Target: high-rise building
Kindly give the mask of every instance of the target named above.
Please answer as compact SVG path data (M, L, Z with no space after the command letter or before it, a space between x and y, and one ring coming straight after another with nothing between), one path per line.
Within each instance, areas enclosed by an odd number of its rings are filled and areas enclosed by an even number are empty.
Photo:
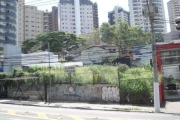
M58 7L53 6L52 8L52 12L49 13L49 31L58 31Z
M99 22L98 11L98 7L97 3L94 3L93 6L93 21L95 30L97 28L99 28Z
M171 0L167 3L169 16L170 24L171 31L177 31L175 24L175 21L174 21L176 17L180 17L180 0Z
M34 38L39 34L50 31L49 30L49 23L48 12L46 11L42 11L38 10L36 6L25 5L24 2L24 0L18 0L18 24L19 24L18 28L18 32L19 36L18 35L19 46L21 46L21 44L24 40Z
M142 14L142 10L145 6L146 5L146 1L144 0L129 0L129 4L130 16L130 24L133 26L137 26L141 27L144 31L150 31L150 24L149 19L144 17ZM159 13L158 13L159 15L154 18L156 19L154 24L155 32L158 33L167 33L167 29L166 24L164 20L165 20L165 16L163 0L152 0L152 1L158 8Z
M24 37L25 30L24 32L25 29L24 22L24 11L25 7L24 9L25 5L24 7L25 1L23 0L19 0L18 3L18 45L21 46L22 41L26 40L25 39L25 35Z
M3 49L3 45L6 44L11 44L16 45L17 43L17 0L0 0L0 48Z
M94 20L95 16L93 14L93 3L89 0L61 0L59 1L58 10L58 22L59 30L62 31L71 33L75 33L77 35L86 34L91 32L94 28Z
M45 12L43 12L43 32L49 32L49 12L47 11Z
M118 19L122 19L121 20L128 23L129 25L130 23L130 17L129 12L118 6L115 6L113 11L108 12L108 17L109 21L108 19L109 24L118 26Z

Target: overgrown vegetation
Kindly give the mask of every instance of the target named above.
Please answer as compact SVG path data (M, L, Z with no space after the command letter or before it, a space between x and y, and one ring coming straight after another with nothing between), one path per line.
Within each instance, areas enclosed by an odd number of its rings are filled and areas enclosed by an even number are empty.
M126 65L121 64L123 65L113 66L103 65L95 65L82 67L78 67L76 68L76 72L75 74L66 72L64 70L61 66L53 67L50 71L50 75L49 72L49 68L47 67L40 67L36 66L30 67L28 71L26 72L25 72L21 69L15 69L12 74L8 74L4 73L5 74L0 74L0 79L19 77L29 76L34 77L39 77L39 80L37 80L37 84L41 85L45 82L43 81L45 80L49 81L49 77L52 82L52 85L57 84L74 84L78 85L95 84L108 84L115 85L120 87L120 96L124 98L129 97L132 103L139 103L148 99L152 96L153 91L152 87L153 87L152 83L152 79L153 75L151 71L147 65L142 65L141 68L130 68ZM118 77L118 71L120 75L120 86L119 86ZM24 83L26 84L30 83L30 81L25 79Z

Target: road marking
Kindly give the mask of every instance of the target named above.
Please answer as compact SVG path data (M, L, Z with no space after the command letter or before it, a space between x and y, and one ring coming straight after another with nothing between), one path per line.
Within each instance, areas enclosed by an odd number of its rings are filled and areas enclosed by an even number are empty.
M83 120L88 118L89 120L89 118L92 119L98 119L113 120L142 120L144 119L140 119L124 118L110 118L98 117L82 116L69 115L65 114L56 114L48 113L50 114L46 113L46 114L44 113L39 113L31 112L25 111L27 112L23 111L22 113L22 111L18 114L19 113L15 113L19 111L11 110L7 110L7 112L5 113L4 112L0 112L0 114L6 114L17 116L25 117L26 119L26 117L29 118L43 119L46 120L59 120L63 119L62 116L68 116L74 120ZM56 115L59 117L55 119L48 118L48 116L46 115ZM25 115L28 113L32 113L36 115L38 116L36 117L31 116L29 115Z
M9 118L12 120L23 120L21 119Z
M112 120L123 120L119 118L111 118L113 119L109 119Z
M22 112L21 115L24 115L28 113L29 112Z
M72 119L77 120L84 120L84 119L78 116L70 116Z
M37 120L41 119L45 119L43 118L42 118L30 116L18 115L16 114L11 116L17 116L26 118L30 118L39 119ZM0 114L1 114L10 115L7 113L0 112ZM58 120L56 119L49 119L48 117L48 120ZM46 118L46 120L47 120L47 119Z
M17 113L13 110L8 110L8 114L13 115L15 115Z
M43 113L37 113L38 117L44 119L48 119L47 115Z
M109 120L140 120L142 119L138 119L126 118L112 118Z

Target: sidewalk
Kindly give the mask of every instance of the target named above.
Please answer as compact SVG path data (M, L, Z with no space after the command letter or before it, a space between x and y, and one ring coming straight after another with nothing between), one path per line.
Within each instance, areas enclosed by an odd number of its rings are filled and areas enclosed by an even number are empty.
M50 103L45 103L41 101L23 101L8 99L0 99L0 104L8 104L23 105L30 106L47 107L51 107L62 108L79 109L96 110L113 111L126 111L130 112L128 111L139 112L154 112L154 107L148 106L142 106L128 105L112 104L99 104L83 103L79 103L63 102L56 102L52 103L48 104Z

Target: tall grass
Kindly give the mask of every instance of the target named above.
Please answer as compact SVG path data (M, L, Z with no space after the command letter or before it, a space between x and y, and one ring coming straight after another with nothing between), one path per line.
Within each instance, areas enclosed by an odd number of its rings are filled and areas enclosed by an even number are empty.
M23 70L21 69L15 69L12 74L0 74L0 79L3 79L9 77L21 77L26 76L39 77L39 80L36 81L37 84L41 85L43 84L45 80L49 82L50 79L52 83L52 85L57 84L75 84L79 85L94 84L108 84L115 85L120 88L120 94L122 95L121 97L125 98L129 95L130 99L136 101L137 104L145 98L148 99L152 95L153 91L152 89L153 87L152 81L153 75L151 71L150 66L146 64L144 64L140 66L142 67L136 68L130 68L124 65L113 66L103 65L96 65L81 67L76 67L76 73L69 73L64 70L64 68L58 66L56 67L52 67L49 74L49 68L47 67L43 67L33 66L29 68L28 72L23 72ZM26 79L25 83L30 84L28 83L32 83ZM119 71L120 76L118 80L118 73ZM119 80L120 78L120 87L119 84Z

